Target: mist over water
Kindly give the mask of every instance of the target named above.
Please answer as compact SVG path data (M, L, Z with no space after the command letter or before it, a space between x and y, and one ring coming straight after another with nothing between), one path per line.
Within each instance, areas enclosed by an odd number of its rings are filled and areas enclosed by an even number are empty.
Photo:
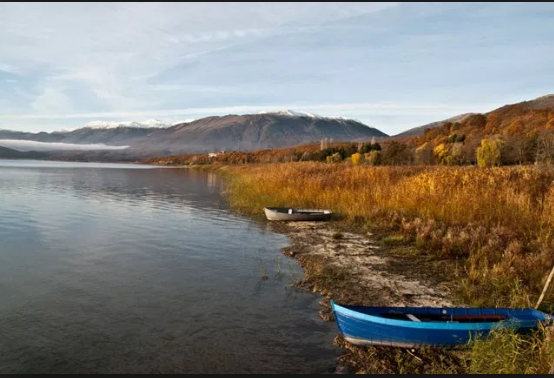
M124 150L130 147L128 146L110 146L103 144L81 144L59 143L51 143L22 140L0 140L0 147L5 147L24 152L29 151L47 152L52 151L83 151L106 150Z

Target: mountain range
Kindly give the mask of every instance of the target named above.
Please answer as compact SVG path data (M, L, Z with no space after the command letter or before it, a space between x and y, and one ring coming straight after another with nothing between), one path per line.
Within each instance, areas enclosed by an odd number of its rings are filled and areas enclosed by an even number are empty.
M16 151L14 147L5 143L0 152L0 158L37 158L69 160L108 160L135 161L150 157L219 151L224 150L246 151L290 147L317 142L325 138L345 142L367 141L373 138L403 141L417 147L429 143L436 146L449 140L458 140L459 135L473 145L477 145L482 138L501 135L505 138L525 138L554 129L554 95L547 95L533 100L504 106L485 114L469 113L414 128L390 138L379 130L350 119L321 117L315 114L288 110L277 112L263 112L258 114L217 116L169 124L156 120L141 122L92 122L74 131L30 133L6 130L0 130L0 147L2 140L15 140L82 145L128 146L128 148L117 150L92 150L58 151Z
M87 156L98 155L108 155L134 157L138 159L154 156L225 150L250 150L287 147L308 143L318 142L325 137L337 141L364 141L374 137L381 138L388 137L385 133L354 120L321 117L314 114L289 111L280 112L212 117L170 125L154 120L143 123L129 122L120 123L108 122L92 122L77 130L48 133L28 133L5 130L0 130L0 139L20 140L51 143L68 143L78 145L102 144L112 146L130 146L125 151L93 152L87 150Z
M155 119L145 121L141 122L133 121L128 122L100 121L95 121L85 124L83 128L104 129L110 129L122 127L139 128L165 128L184 123L191 122L194 120L186 120L168 123Z
M31 153L27 152L23 152L3 147L0 146L0 159L4 158L5 159L40 159L45 157L43 154L34 152Z

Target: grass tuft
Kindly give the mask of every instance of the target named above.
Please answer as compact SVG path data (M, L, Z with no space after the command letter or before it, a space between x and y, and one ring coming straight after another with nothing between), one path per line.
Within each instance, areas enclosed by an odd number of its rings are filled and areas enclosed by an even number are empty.
M406 243L406 239L404 235L391 235L383 238L382 241L385 246L394 246L401 245Z
M332 235L332 238L335 240L341 240L345 237L344 236L341 232L337 232Z
M551 328L542 328L528 335L523 335L510 328L506 328L491 333L486 339L477 340L473 342L470 354L470 358L469 373L488 374L548 374L554 362L554 345L553 332Z

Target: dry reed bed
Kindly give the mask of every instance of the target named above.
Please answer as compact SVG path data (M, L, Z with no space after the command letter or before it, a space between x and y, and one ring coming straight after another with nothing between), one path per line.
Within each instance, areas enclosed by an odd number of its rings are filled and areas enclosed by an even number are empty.
M291 206L332 209L348 223L369 230L378 230L418 247L419 253L433 259L452 259L461 268L451 271L459 301L472 306L509 307L532 307L540 294L549 271L554 264L554 170L547 167L509 167L486 169L471 167L376 167L313 163L286 163L281 164L236 166L218 168L229 173L228 195L232 206L245 213L258 214L264 206ZM509 331L493 334L489 340L476 342L471 350L461 355L434 353L424 353L416 362L408 353L371 348L352 348L349 359L355 362L360 372L474 372L545 373L550 371L554 354L554 340L551 330L543 330L530 337L522 337ZM554 312L554 288L546 296L542 309L550 313Z
M330 208L349 221L372 228L391 229L417 244L421 252L439 258L459 259L466 269L460 281L461 301L480 306L528 306L538 298L548 272L554 263L554 242L553 237L554 215L554 170L542 167L517 167L482 169L471 167L375 167L312 163L288 163L224 168L232 170L229 191L232 206L247 213L257 213L266 205ZM554 296L550 292L545 303L546 310L554 310Z

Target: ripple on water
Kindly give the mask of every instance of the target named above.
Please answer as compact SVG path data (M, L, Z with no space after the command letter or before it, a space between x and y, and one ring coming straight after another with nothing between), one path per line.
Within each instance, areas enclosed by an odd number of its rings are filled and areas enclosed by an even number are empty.
M0 373L197 373L270 372L293 373L326 372L334 363L336 354L331 342L336 332L334 325L323 323L317 317L319 297L288 288L292 278L301 271L294 260L287 260L278 252L288 241L282 236L266 232L263 226L232 214L218 191L221 181L212 174L183 170L77 164L0 161L0 339ZM263 282L259 274L263 268L271 279Z

